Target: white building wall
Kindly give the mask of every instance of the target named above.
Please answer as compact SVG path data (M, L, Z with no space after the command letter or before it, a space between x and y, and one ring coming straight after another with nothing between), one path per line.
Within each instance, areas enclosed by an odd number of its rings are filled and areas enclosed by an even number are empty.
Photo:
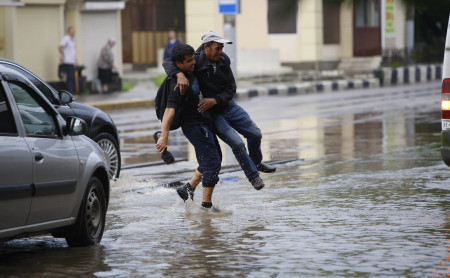
M405 41L406 19L406 9L405 4L401 1L403 0L396 0L395 3L395 16L394 20L395 24L395 48L400 49L404 49L405 47Z
M30 70L35 73L43 79L49 81L58 80L57 72L60 56L58 49L59 40L61 40L60 33L62 22L57 24L60 17L62 6L56 5L51 6L43 5L28 5L16 8L16 24L13 24L14 28L14 46L12 59L26 67Z
M186 43L196 48L201 45L201 36L206 32L210 30L214 30L223 35L223 16L218 13L218 5L217 1L205 0L189 0L185 2L186 18Z
M80 53L78 62L86 67L82 74L89 80L91 80L97 76L97 63L101 48L106 44L108 37L114 37L116 40L116 44L113 49L115 63L116 67L121 67L122 63L121 42L120 28L117 22L118 18L118 11L110 11L106 12L81 12L81 18L80 29L75 36L79 36L81 48L79 49Z
M382 44L385 50L390 50L388 49L396 50L400 50L405 48L406 12L406 7L402 0L394 0L394 34L386 34L386 31L384 27L385 25L384 23L382 29L384 41ZM385 14L385 10L382 10L382 18L385 22L386 19ZM385 4L386 0L382 0L383 2L382 9L385 8Z

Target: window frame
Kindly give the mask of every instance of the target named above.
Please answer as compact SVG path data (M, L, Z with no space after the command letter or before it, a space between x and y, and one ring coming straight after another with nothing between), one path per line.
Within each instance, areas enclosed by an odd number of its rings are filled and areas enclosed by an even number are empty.
M10 133L0 131L0 136L3 137L12 137L12 136L16 137L19 135L18 128L13 109L9 100L6 92L3 86L4 82L0 80L0 101L3 95L6 108L6 113L8 113L11 121L12 127L15 131Z
M57 139L61 139L63 138L58 118L54 108L50 105L37 94L34 89L25 83L15 80L6 80L6 83L12 98L17 113L16 117L23 127L24 133L24 137L42 138ZM26 91L29 96L33 99L38 106L42 108L45 113L51 118L53 124L55 136L48 135L44 135L32 134L28 133L26 129L26 125L23 121L22 117L20 113L21 111L15 97L13 92L9 84L13 84L17 86Z
M17 71L18 72L28 79L42 94L51 103L55 105L62 105L62 104L57 94L53 88L49 86L42 80L37 76L31 72L24 68L16 64L6 62L2 62L2 65L11 70ZM43 92L41 86L45 88L47 92ZM39 87L36 83L40 83Z

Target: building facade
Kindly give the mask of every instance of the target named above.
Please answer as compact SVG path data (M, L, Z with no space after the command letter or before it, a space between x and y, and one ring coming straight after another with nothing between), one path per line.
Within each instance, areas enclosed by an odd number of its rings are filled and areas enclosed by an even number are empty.
M69 26L75 27L76 32L75 37L78 63L86 67L83 73L90 80L97 76L97 62L101 47L106 44L108 37L114 37L118 40L114 50L118 71L122 71L121 21L120 12L124 7L124 1L99 2L75 0L29 0L9 1L1 0L0 5L0 56L17 62L28 68L46 81L53 82L59 82L57 69L60 62L60 55L58 49L58 45Z
M353 1L314 0L240 0L240 11L235 18L237 57L238 72L241 74L251 70L272 69L277 61L282 64L298 68L313 69L318 63L320 68L333 67L343 59L354 57L375 56L380 56L391 51L401 51L405 49L406 33L406 8L403 0L362 0L353 5ZM187 43L197 46L201 43L200 39L202 34L211 29L224 33L224 15L219 14L218 1L202 0L188 0L186 4L186 37ZM256 67L251 65L252 61L259 65L261 60L271 60L265 65Z

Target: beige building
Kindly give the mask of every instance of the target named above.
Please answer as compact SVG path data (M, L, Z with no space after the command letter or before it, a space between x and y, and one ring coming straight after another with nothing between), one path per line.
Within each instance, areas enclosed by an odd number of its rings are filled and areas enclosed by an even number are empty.
M240 13L235 16L235 27L237 54L237 66L239 74L262 71L268 72L282 69L279 64L302 68L314 68L317 62L321 68L334 67L341 60L354 57L379 56L392 50L402 51L405 47L406 10L402 0L360 0L357 5L353 7L353 1L344 1L341 5L331 0L303 0L293 1L271 0L240 0ZM196 47L201 43L200 36L211 28L224 35L224 15L219 14L218 1L204 0L186 0L186 39L188 43Z
M97 75L97 68L96 64L101 47L106 43L108 37L114 37L118 40L114 49L119 73L122 69L121 32L120 10L125 6L123 1L97 2L74 0L0 0L0 56L14 61L26 67L45 80L51 82L60 81L57 74L57 69L60 62L60 55L58 51L58 44L66 32L67 27L74 26L76 31L75 37L78 63L87 67L82 73L90 80Z
M57 45L64 31L64 0L24 0L20 1L10 1L9 5L0 6L0 56L12 60L21 64L37 74L45 80L58 80L57 75L57 67L59 60Z

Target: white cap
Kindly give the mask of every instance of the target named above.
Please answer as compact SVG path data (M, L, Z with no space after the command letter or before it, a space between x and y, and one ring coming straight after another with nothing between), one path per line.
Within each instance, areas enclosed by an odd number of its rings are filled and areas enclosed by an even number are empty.
M225 44L232 44L232 42L223 38L215 31L212 30L207 32L202 36L202 44L207 43L212 41Z

